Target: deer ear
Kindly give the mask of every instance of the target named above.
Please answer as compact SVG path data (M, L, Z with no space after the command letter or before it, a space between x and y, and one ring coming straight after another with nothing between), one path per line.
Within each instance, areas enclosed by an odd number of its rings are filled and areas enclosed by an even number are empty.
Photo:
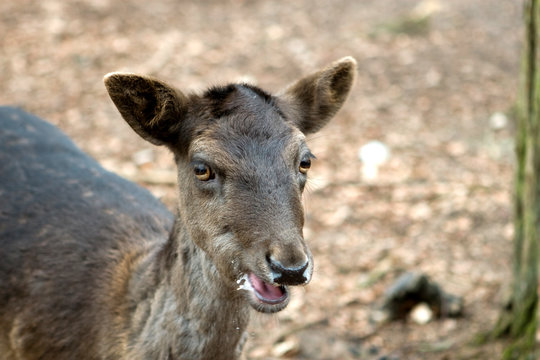
M104 82L110 97L125 120L139 136L156 145L166 145L171 146L177 143L181 134L182 119L187 115L187 98L178 90L160 81L147 77L126 73L110 73L104 77Z
M354 58L350 57L345 57L333 63L326 68L305 77L288 86L285 90L281 92L280 97L286 100L292 107L296 124L301 131L306 134L317 132L334 116L344 103L349 93L356 76L356 68L357 64Z

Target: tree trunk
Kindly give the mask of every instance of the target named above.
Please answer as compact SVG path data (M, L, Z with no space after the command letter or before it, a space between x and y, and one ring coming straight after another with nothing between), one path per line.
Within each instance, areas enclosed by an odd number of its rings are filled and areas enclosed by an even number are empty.
M520 91L518 98L518 127L516 138L517 165L515 183L515 219L513 283L511 304L504 309L492 335L498 337L509 335L512 341L503 354L503 359L534 359L534 353L538 296L537 292L538 270L538 236L540 232L540 155L540 53L540 15L539 0L527 0L525 10L525 38Z

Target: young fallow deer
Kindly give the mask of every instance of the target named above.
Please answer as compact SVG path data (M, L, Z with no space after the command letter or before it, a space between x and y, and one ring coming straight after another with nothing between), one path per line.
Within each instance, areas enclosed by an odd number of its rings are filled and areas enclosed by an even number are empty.
M290 296L288 286L309 283L313 269L313 260L302 234L304 219L301 197L313 156L305 143L305 136L321 129L342 106L351 88L356 72L355 60L348 57L294 83L274 97L252 85L236 84L212 88L201 95L188 95L158 80L131 74L111 73L104 80L110 96L125 120L143 138L156 145L166 145L173 153L178 169L179 197L176 219L161 203L140 187L106 171L81 151L54 127L23 111L8 107L0 108L0 356L1 360L22 359L80 360L85 359L187 359L239 359L249 318L249 306L263 313L278 312L286 306Z

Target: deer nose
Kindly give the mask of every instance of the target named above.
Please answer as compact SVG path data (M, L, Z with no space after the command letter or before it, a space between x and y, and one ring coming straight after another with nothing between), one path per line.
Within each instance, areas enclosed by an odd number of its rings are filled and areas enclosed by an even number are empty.
M284 285L298 285L308 283L310 275L307 270L309 265L309 259L305 261L302 265L296 266L291 266L287 267L271 256L267 256L267 261L273 274L273 278L274 282Z

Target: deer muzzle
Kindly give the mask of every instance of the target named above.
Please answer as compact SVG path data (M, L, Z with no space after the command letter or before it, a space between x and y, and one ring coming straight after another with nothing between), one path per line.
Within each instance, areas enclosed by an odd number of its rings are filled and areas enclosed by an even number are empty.
M267 256L267 261L272 272L273 280L275 283L287 285L298 285L305 284L310 281L311 276L311 272L307 270L309 270L310 261L307 258L304 263L299 265L293 266L284 266L282 263L271 256Z

